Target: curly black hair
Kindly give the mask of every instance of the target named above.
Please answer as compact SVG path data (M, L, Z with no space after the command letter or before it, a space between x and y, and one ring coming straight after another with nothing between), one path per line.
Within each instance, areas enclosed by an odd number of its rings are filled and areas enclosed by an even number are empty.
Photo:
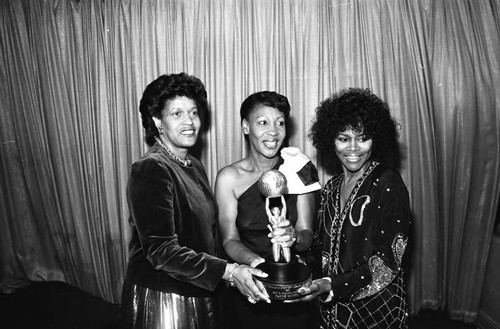
M368 139L373 139L373 145L371 159L392 167L398 167L399 157L398 131L399 125L391 115L389 107L386 103L368 89L349 88L341 91L324 100L316 110L316 116L313 122L309 136L313 144L319 152L338 162L335 150L335 141L339 134L348 129L352 129L357 132L365 134Z
M150 146L154 145L155 139L159 134L152 117L161 118L162 112L165 108L168 101L176 97L183 96L190 98L195 102L202 123L208 111L207 93L204 84L196 77L183 72L178 74L162 75L150 83L145 89L141 99L139 108L142 119L142 124L145 129L145 137L146 143Z

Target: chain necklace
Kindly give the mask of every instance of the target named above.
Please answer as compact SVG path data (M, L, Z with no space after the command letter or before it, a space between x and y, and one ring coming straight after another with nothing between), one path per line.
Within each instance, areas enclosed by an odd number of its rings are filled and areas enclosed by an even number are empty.
M190 166L191 164L191 160L188 159L184 160L172 153L172 152L165 144L161 139L156 136L155 137L155 138L159 145L165 149L169 155L170 156L177 161L182 165L186 167Z

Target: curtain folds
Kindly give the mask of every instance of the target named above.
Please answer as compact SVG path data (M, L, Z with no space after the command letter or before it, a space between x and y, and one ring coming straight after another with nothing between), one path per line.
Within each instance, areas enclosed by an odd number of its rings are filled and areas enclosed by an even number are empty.
M387 101L401 126L402 174L409 189L414 217L408 280L411 313L423 307L448 309L452 317L472 322L476 317L500 191L500 2L496 0L404 0L209 0L17 1L0 1L0 192L0 288L8 292L30 281L61 280L118 304L128 253L129 226L125 191L131 163L146 151L138 106L144 86L161 74L183 71L198 76L207 86L211 114L199 153L212 183L218 170L247 154L240 129L239 106L251 92L272 89L287 96L292 106L290 144L299 147L318 164L322 184L332 175L326 160L317 155L307 136L316 105L332 93L346 87L367 87Z

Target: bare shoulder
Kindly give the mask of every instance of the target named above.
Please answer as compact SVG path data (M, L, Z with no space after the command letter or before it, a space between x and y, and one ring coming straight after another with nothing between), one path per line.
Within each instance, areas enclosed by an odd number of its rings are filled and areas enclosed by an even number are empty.
M241 164L242 160L239 161L226 166L219 170L216 179L217 182L226 183L230 183L237 180L239 178L237 177L241 175L242 166Z
M236 162L222 168L218 173L216 179L216 184L215 189L220 191L221 189L228 190L232 191L234 196L238 198L240 194L256 181L255 175L253 173L248 167L248 162L245 158L241 160Z
M224 194L226 197L228 193L232 192L233 196L235 193L235 188L239 182L241 175L242 168L241 170L243 160L230 164L220 169L216 177L215 190L216 194Z

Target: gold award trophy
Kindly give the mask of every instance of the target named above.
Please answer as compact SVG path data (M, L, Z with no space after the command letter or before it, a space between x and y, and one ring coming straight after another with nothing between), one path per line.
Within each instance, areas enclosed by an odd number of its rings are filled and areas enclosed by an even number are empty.
M268 277L264 278L260 277L254 277L258 280L262 282L271 299L278 300L292 300L302 296L296 291L311 278L311 270L304 264L299 262L297 256L293 255L289 247L283 246L277 242L273 244L273 251L272 256L267 257L264 263L259 264L257 268L267 273ZM287 210L284 195L288 193L286 175L275 169L264 172L258 182L259 191L266 197L266 212L271 226L285 219ZM281 198L281 209L278 207L269 208L270 198Z

